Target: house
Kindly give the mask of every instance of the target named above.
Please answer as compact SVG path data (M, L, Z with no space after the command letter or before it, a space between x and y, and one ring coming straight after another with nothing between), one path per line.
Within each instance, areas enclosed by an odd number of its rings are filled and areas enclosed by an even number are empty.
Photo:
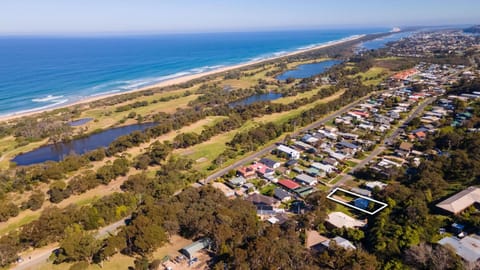
M275 169L280 167L281 165L281 163L267 158L263 158L260 160L260 164L261 163L272 169Z
M467 208L475 204L480 203L480 188L474 187L472 186L456 194L441 202L436 205L439 208L443 209L443 210L456 215L460 213Z
M310 144L314 144L318 142L319 140L319 139L309 134L304 135L301 139L304 142Z
M291 167L297 164L298 162L298 160L295 160L293 159L288 161L285 163L286 168L287 167Z
M235 186L240 186L246 183L248 181L242 176L238 176L233 178L228 181L230 185Z
M352 188L351 191L355 193L359 194L363 196L367 196L370 197L371 195L371 191L365 189L359 188Z
M325 246L325 248L330 248L330 244L333 240L334 241L336 245L345 249L350 249L355 250L356 248L351 242L346 239L339 236L337 236L332 239L330 241L330 239L323 242L322 243L323 246Z
M335 152L331 151L328 152L328 153L330 157L331 157L339 161L344 161L347 157L347 156L340 153Z
M378 181L370 181L366 183L365 182L365 187L370 190L374 190L375 188L379 188L380 190L384 189L388 185L382 182Z
M257 209L257 214L262 216L265 215L272 215L276 213L276 206L277 208L280 202L277 199L260 194L256 193L255 193L245 198L247 199L244 200L249 201L255 205Z
M280 145L277 147L277 151L287 154L289 158L294 159L299 159L300 157L300 152L289 147L284 145Z
M273 175L264 175L263 178L264 179L271 182L276 183L278 182L278 178L277 178Z
M299 167L295 166L292 170L297 173L300 174L304 172L304 170Z
M476 263L480 258L480 241L479 237L475 235L476 236L467 236L461 239L454 237L446 237L440 240L438 243L451 249L459 256L464 260L469 263Z
M338 135L345 139L350 140L357 140L359 137L359 135L350 133L344 133L338 132Z
M302 186L299 185L299 184L291 180L287 179L282 179L284 180L279 180L278 183L281 186L287 189L288 190L294 190Z
M331 173L335 171L336 169L337 168L331 165L318 163L315 163L317 162L311 164L311 167L315 168L321 171L323 171L327 173Z
M278 224L280 225L284 223L288 220L288 216L279 214L276 215L266 220L273 225L274 224Z
M356 219L345 214L341 212L333 212L328 215L327 220L326 218L327 223L337 228L343 228L341 227L352 228L361 228L365 226L366 222L359 220Z
M249 179L257 177L256 170L255 170L249 166L245 167L242 167L237 170L237 173L244 178Z
M322 135L322 136L332 140L337 140L338 135L334 133L323 129L319 129L321 130L318 130L318 133Z
M357 151L361 150L361 146L359 146L355 144L345 141L342 141L339 143L337 143L337 146L341 148L346 148L351 149L355 151Z
M403 157L408 157L410 154L412 150L413 146L413 144L408 142L402 142L396 151L395 151L398 156Z
M235 191L226 185L222 183L216 182L215 181L212 185L213 187L218 189L223 192L226 197L234 197L235 195Z
M314 186L318 184L318 183L317 179L306 174L299 174L301 175L297 175L295 178L296 181L301 183L305 185Z
M204 249L206 249L210 247L212 243L211 239L207 238L203 238L181 249L180 252L185 255L188 259L192 259L194 258L196 253Z
M330 240L326 237L321 235L316 231L314 230L310 230L306 232L306 239L305 243L307 248L311 250L318 251L320 252L324 250L325 246L321 243Z
M275 172L271 169L265 165L261 163L255 163L251 165L246 167L243 167L237 170L237 173L241 176L248 179L256 177L257 175L258 174L262 176L273 176Z
M252 183L244 183L246 184L242 185L243 188L248 191L249 190L255 190L256 188L254 184Z
M294 144L296 148L304 151L307 150L314 148L312 145L305 143L301 141L295 141Z
M313 187L309 186L305 186L295 189L294 191L297 195L303 198L305 198L310 194L314 192L316 190Z
M290 201L292 199L292 195L288 192L278 187L274 189L274 197L279 200L283 202Z
M324 171L319 171L318 169L311 167L309 168L304 172L307 174L313 177L325 177L326 175Z
M332 158L326 158L322 160L323 163L329 165L336 167L339 165L339 162L336 160Z

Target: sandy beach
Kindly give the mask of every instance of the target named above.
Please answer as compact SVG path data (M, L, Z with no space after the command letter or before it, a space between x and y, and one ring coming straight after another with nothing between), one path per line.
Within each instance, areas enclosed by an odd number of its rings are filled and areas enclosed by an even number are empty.
M63 104L58 106L42 110L5 115L0 117L0 122L8 121L26 116L36 115L45 112L86 103L111 97L136 92L143 91L154 88L170 86L187 82L191 80L232 70L258 64L264 62L291 56L328 47L359 39L366 35L357 35L351 37L331 42L305 49L295 51L282 55L255 61L248 62L224 67L209 71L175 78L167 80L148 86L128 91L115 93L104 95L86 98L75 102Z

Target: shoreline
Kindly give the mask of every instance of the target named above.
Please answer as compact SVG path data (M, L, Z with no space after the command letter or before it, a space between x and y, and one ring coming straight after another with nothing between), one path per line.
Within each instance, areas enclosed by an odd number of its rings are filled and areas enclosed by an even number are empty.
M131 93L144 91L153 88L165 87L183 83L206 76L217 74L258 64L269 61L300 54L325 48L360 39L368 35L365 34L361 34L348 37L339 40L327 42L322 44L304 48L280 55L257 60L250 61L207 71L194 74L187 75L165 80L151 85L127 91L89 97L70 103L61 104L47 108L31 109L31 111L27 111L7 114L5 115L0 115L0 122L6 122L20 118L39 114L60 109L83 104L112 97Z

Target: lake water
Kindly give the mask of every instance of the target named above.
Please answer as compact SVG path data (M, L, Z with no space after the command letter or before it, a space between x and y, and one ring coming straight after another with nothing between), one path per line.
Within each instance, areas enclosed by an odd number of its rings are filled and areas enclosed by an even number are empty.
M229 105L231 108L239 106L246 106L257 102L266 101L270 101L278 99L282 97L283 95L279 93L267 93L265 94L257 94L240 100L230 103Z
M83 119L79 119L71 122L68 124L73 127L78 126L84 125L85 124L93 120L93 118L81 118Z
M390 35L380 38L365 42L359 45L360 48L369 50L373 50L385 47L387 43L397 41L405 37L411 36L410 35L414 32L400 32L402 33L398 33Z
M135 131L141 131L156 125L155 123L144 123L109 129L89 136L84 138L77 139L70 142L47 145L26 153L18 155L11 161L14 162L18 165L23 166L31 165L48 161L59 161L63 159L68 155L73 154L81 155L85 153L101 147L106 147L118 137L129 134Z
M285 80L289 78L300 79L312 77L312 76L323 73L335 65L343 62L339 60L328 60L316 63L306 64L300 65L294 69L285 72L277 76L277 80Z

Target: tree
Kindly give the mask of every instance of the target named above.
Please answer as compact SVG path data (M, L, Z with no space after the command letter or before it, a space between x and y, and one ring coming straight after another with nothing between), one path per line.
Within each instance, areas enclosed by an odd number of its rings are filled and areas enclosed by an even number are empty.
M37 210L41 208L45 200L45 195L43 192L39 191L34 191L30 196L29 200L24 204L24 208L30 209L33 211Z
M65 229L65 235L64 239L60 243L60 250L54 261L55 263L59 263L73 261L85 261L92 264L94 254L98 251L99 247L99 242L93 235L93 234L85 231L77 224L73 224L75 225L70 226Z
M405 251L404 258L406 263L415 269L437 269L439 270L454 269L461 265L461 262L452 251L440 245L433 246L429 244L423 242L418 245L410 247Z

